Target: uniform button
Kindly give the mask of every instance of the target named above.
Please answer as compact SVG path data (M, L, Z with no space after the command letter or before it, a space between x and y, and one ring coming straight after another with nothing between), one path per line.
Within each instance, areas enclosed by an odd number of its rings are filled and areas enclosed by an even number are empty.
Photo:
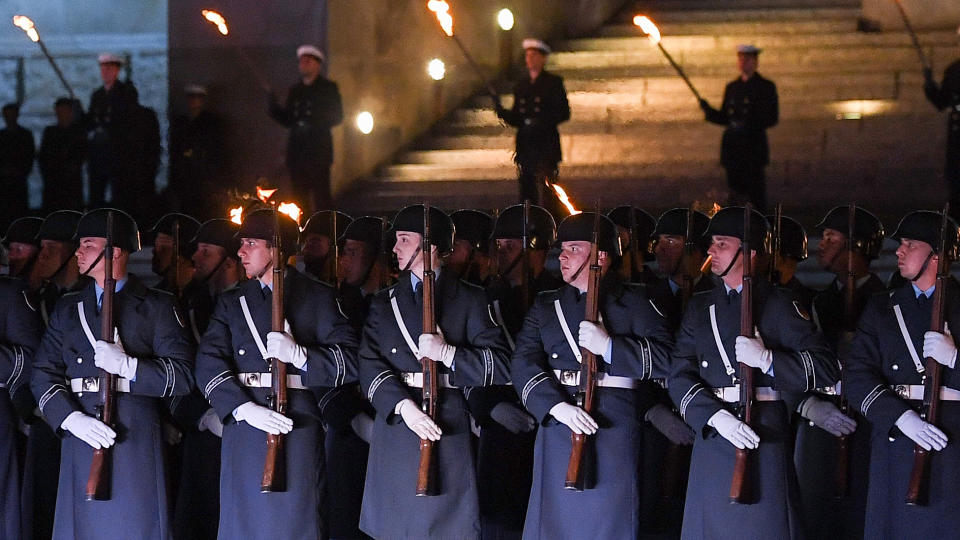
M702 360L701 365L703 368L707 368L709 364L707 361L703 361Z
M391 351L392 354L396 354L397 350L396 348L392 348Z
M238 350L238 354L241 355L245 355L245 349L242 349L242 348Z
M811 427L815 427L815 423L812 421L808 421L808 425Z
M83 397L83 393L81 392L77 394L78 399Z
M555 359L558 358L558 354L556 353L552 353L551 358Z
M82 363L82 357L78 357L77 359L77 363L80 364Z
M891 366L892 370L897 371L899 368L900 367L896 364L894 364Z

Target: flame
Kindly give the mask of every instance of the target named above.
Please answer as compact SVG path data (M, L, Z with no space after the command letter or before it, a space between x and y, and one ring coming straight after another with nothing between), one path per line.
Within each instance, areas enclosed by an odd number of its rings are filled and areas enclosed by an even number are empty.
M279 212L286 215L290 217L299 224L302 211L299 206L292 202L280 202L277 208Z
M243 206L237 206L228 210L230 221L237 224L242 224L242 218Z
M707 213L709 217L713 217L716 213L722 209L722 207L716 202L714 202L711 208Z
M277 188L269 189L265 189L257 186L256 190L257 198L266 203L273 195L277 190Z
M33 42L39 42L39 35L32 20L29 17L21 15L15 15L13 18L13 24L23 30Z
M450 6L445 0L428 0L427 4L427 8L431 11L435 13L441 27L447 36L453 37L453 17L449 14Z
M657 45L661 40L661 35L659 29L655 23L649 18L646 16L638 15L633 18L633 24L641 28L641 30L645 33L652 44Z
M228 35L228 27L225 19L219 12L204 9L201 12L205 19L217 26L219 32L223 35Z
M557 194L559 200L567 209L570 213L570 215L575 215L581 213L581 211L575 208L564 189L560 185L556 184L551 184Z

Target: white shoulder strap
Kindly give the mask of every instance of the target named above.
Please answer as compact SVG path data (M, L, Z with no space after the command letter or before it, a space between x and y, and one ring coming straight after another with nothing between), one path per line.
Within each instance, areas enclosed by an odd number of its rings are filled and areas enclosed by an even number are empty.
M96 344L96 340L94 338L85 315L84 302L80 300L77 304L78 313L80 322L85 335L87 338L91 346L95 348Z
M711 304L709 308L710 319L712 330L717 348L723 362L727 374L731 376L735 375L735 371L724 347L720 335L717 322L716 313L716 304Z
M582 354L579 347L573 337L565 318L561 305L560 300L556 299L554 303L555 310L557 317L570 348L577 360L577 361L582 363Z
M907 328L899 304L895 304L893 308L902 336L910 354L913 362L918 373L924 373L925 369L923 364L920 359L915 348Z
M266 362L267 358L267 352L265 347L259 334L259 332L252 318L245 296L241 296L239 299L244 317L249 330L250 331L261 354L262 357Z
M495 318L495 323L502 329L511 350L515 350L515 342L510 332L505 325L499 300L493 300L493 311Z
M417 344L413 340L404 322L395 296L391 296L390 302L395 319L403 337L408 346L418 360L422 358L421 357Z

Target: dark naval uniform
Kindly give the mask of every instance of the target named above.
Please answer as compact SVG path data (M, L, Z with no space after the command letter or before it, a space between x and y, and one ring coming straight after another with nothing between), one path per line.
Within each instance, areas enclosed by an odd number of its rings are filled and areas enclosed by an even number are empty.
M922 406L924 333L930 330L932 301L916 290L911 282L894 290L872 296L863 311L845 367L843 385L852 409L857 409L871 423L873 432L864 538L931 538L955 535L960 528L960 493L956 488L960 472L960 446L957 442L960 431L960 404L957 400L960 381L956 369L942 367L943 398L938 426L948 436L945 450L931 452L929 494L929 503L924 506L907 506L904 501L912 468L915 443L896 428L895 423L903 413L911 409L920 413ZM960 293L954 280L948 280L945 319L951 329L960 326Z
M310 85L299 82L290 87L284 107L271 100L269 115L280 124L290 129L287 151L286 162L298 201L302 206L309 207L312 202L317 210L331 207L332 202L330 190L330 169L333 159L333 144L330 129L343 121L343 114L340 94L336 83L320 76ZM313 201L308 199L310 189L316 190Z
M731 199L734 203L745 198L761 211L766 205L766 195L764 170L769 161L769 149L766 130L778 124L779 111L777 90L774 83L756 73L746 81L738 78L727 85L724 92L723 102L719 110L706 105L704 109L707 121L725 126L721 146L721 163L726 170Z
M491 317L483 290L458 279L450 272L440 270L435 283L435 309L437 325L446 342L457 347L452 370L437 361L438 384L441 388L436 421L444 433L434 448L440 494L421 498L415 496L419 458L419 437L405 425L394 409L404 398L420 403L422 391L414 378L423 371L418 356L418 338L422 332L422 291L415 292L410 272L401 273L397 284L378 292L372 301L362 337L360 352L360 377L362 389L377 411L369 457L360 528L377 539L419 538L466 539L480 538L480 521L469 412L461 387L506 384L509 379L507 367L509 349L503 334Z
M175 117L170 127L170 179L168 191L179 203L179 210L189 215L205 219L217 217L222 213L222 209L215 206L225 195L225 191L229 186L221 185L224 175L224 154L222 129L219 117L211 112L204 110L193 119L185 115Z
M112 448L112 487L110 501L87 502L83 498L93 452L88 444L59 428L66 417L76 410L95 417L100 395L94 390L100 370L94 365L94 343L100 336L100 317L96 284L91 282L79 292L65 295L57 305L40 345L34 366L31 386L43 415L54 429L65 435L62 444L54 538L137 538L164 539L170 536L167 514L167 500L159 414L159 399L188 393L193 384L192 367L193 350L170 295L148 288L132 274L115 295L114 320L125 351L138 359L136 377L131 380L119 378L115 415L116 444Z
M949 109L946 157L944 174L949 190L951 216L955 218L960 215L960 61L955 61L945 70L941 84L937 85L928 74L924 88L927 99L939 110Z
M3 277L0 281L0 305L4 306L0 312L0 537L13 539L26 538L29 530L21 529L21 507L20 472L17 444L18 417L14 405L14 401L32 401L29 396L30 367L42 330L42 324L38 314L26 301L23 281Z
M131 157L125 147L134 130L139 111L138 92L132 83L117 80L108 92L103 86L93 92L85 118L86 129L90 132L88 150L88 172L90 179L89 205L94 208L104 204L106 187L110 185L116 194L119 185L132 170Z
M25 215L29 208L27 179L32 169L35 155L35 145L32 133L27 129L17 124L0 129L0 187L5 195L0 202L0 210L5 227L14 218Z
M287 266L284 282L284 310L294 339L307 350L307 362L302 370L288 364L288 415L294 422L294 429L284 436L287 488L285 492L260 494L260 481L266 453L266 433L245 422L235 422L231 416L239 406L251 401L267 407L270 393L265 345L271 328L271 290L256 279L251 279L220 295L198 351L197 362L197 384L224 422L220 489L221 506L219 538L316 538L324 534L323 497L324 472L320 415L311 387L342 385L356 379L356 334L338 309L333 289Z
M725 286L719 285L710 291L696 294L690 302L677 335L669 391L683 418L697 433L693 450L683 525L683 538L799 538L803 536L799 512L799 496L792 458L793 438L789 408L780 397L780 391L802 392L834 384L839 376L839 367L831 348L790 291L774 287L766 281L759 281L753 286L755 324L766 347L773 352L772 375L757 373L754 378L757 394L751 427L760 438L759 448L751 451L755 472L750 480L759 499L752 504L729 504L729 490L734 464L735 447L707 423L722 407L734 413L740 388L732 383L737 382L740 366L735 355L735 341L740 332L741 299L738 292L727 293ZM717 396L715 389L722 389L723 400Z
M621 283L618 276L609 273L601 283L599 307L603 323L612 340L610 358L597 356L598 371L602 372L591 414L600 425L599 431L592 437L596 459L589 466L595 470L595 484L580 492L564 490L564 480L571 450L571 430L551 416L549 411L558 403L571 402L577 389L581 350L576 341L585 312L585 295L571 285L540 294L528 314L518 337L511 367L514 388L527 408L540 424L534 452L534 476L523 535L525 539L597 538L614 539L634 539L639 535L640 477L642 439L640 401L650 398L637 390L640 382L666 370L671 339L665 318L659 313L642 288Z
M530 200L532 204L541 204L540 184L546 179L552 182L556 180L557 165L563 159L557 125L570 119L570 110L562 78L545 70L532 82L527 76L517 82L513 89L514 101L511 109L496 108L498 116L511 126L518 128L514 159L520 170L520 200Z

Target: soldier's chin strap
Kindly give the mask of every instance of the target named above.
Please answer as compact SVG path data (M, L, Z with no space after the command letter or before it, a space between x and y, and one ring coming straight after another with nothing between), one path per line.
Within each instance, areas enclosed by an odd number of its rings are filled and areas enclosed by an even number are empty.
M584 260L584 261L578 269L573 275L569 281L569 283L576 281L578 277L587 265L589 261L589 256L588 258Z
M421 252L422 251L422 247L418 245L418 246L406 265L405 266L402 271L408 271L412 265L412 264L416 258Z
M921 275L925 272L934 254L933 247L924 261L921 267L914 277L908 279L913 282L919 279Z
M88 267L85 271L81 273L81 276L89 276L89 274L92 270L103 258L105 250L101 250L96 259Z
M726 276L732 269L734 265L737 261L741 255L743 250L738 248L737 252L735 256L731 261L726 268L722 273L717 276L721 278Z

